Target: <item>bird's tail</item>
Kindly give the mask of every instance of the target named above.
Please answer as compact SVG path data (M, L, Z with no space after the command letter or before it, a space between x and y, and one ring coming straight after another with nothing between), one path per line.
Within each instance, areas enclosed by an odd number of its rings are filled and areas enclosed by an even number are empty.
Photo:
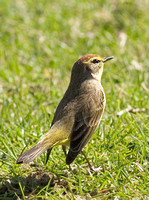
M51 128L49 132L33 147L25 153L20 156L16 161L17 164L26 163L28 163L32 161L37 157L43 153L45 151L50 148L51 148L56 145L61 144L61 142L62 142L64 138L61 137L61 130L53 128Z
M33 147L25 153L20 156L16 161L17 164L26 163L28 163L32 161L37 157L43 153L46 149L44 145L40 142L38 143Z

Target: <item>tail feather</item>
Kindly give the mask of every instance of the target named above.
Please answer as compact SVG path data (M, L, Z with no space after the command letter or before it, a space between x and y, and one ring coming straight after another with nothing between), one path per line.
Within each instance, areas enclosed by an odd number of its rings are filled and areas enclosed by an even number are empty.
M46 149L45 149L44 145L41 144L43 143L38 143L28 151L20 156L16 161L17 164L26 163L28 163L32 161L37 157L43 153Z
M39 156L45 151L49 148L53 146L55 144L55 140L56 140L53 133L53 130L51 129L38 143L25 153L20 156L16 161L17 164L26 163L28 163L32 161L37 157Z

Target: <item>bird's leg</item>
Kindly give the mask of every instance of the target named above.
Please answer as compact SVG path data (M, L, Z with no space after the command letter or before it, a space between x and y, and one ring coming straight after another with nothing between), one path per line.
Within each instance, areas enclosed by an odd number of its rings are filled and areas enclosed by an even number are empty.
M66 150L66 146L62 145L62 149L65 155L66 157L67 155Z
M81 151L81 152L86 160L91 171L95 171L94 170L91 165L89 160L83 151Z
M81 152L85 158L87 162L91 172L97 172L102 171L104 170L100 167L96 168L92 167L89 160L83 151L81 151Z
M62 145L62 149L65 155L65 157L67 157L66 146ZM71 167L70 166L69 164L69 170L72 171Z
M45 164L47 164L49 158L52 148L49 148L47 151L47 155Z

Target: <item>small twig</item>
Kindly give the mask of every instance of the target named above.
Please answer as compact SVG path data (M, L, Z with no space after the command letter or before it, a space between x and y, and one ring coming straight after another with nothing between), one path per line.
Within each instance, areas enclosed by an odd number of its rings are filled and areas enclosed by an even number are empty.
M129 112L136 113L141 112L145 112L147 110L144 108L135 108L137 109L133 109Z
M135 109L130 106L127 106L129 107L125 109L120 111L120 112L117 113L118 118L119 117L123 115L124 113L129 112L135 113L147 111L146 110L145 108L137 108Z

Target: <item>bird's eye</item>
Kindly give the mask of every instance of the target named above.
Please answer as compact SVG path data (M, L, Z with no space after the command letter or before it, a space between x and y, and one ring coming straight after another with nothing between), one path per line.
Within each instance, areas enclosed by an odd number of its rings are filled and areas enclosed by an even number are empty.
M100 62L100 60L96 59L95 59L91 62L95 64Z

